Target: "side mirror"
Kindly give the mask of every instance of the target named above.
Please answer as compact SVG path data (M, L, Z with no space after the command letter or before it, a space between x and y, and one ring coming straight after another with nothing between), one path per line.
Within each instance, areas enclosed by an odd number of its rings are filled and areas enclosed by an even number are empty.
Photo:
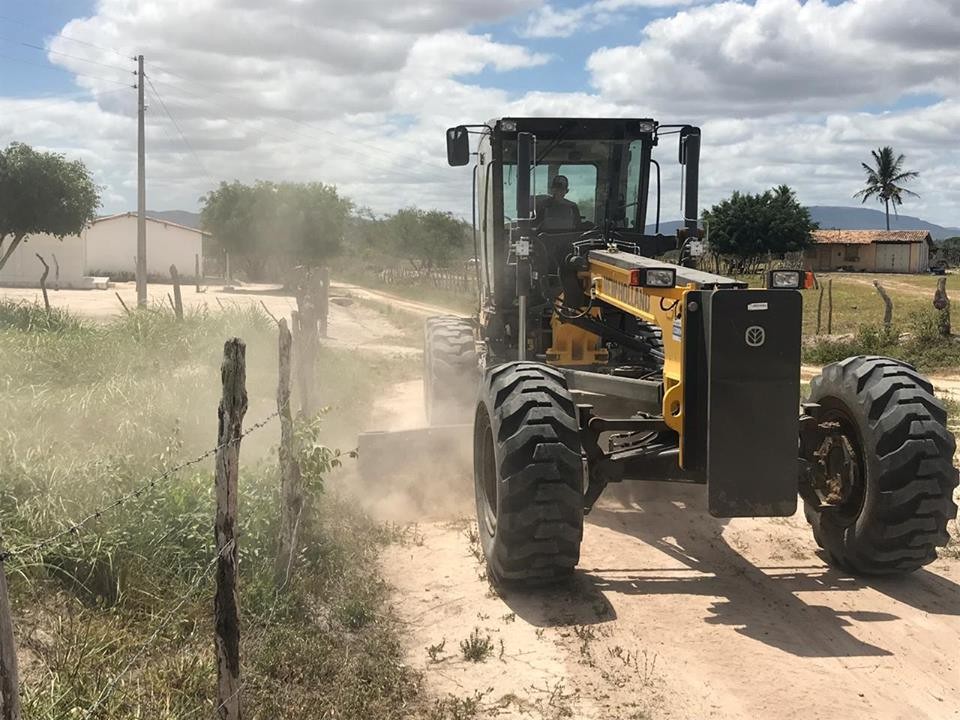
M446 131L447 153L448 164L451 166L463 166L469 164L470 160L470 149L468 132L466 126L457 126Z

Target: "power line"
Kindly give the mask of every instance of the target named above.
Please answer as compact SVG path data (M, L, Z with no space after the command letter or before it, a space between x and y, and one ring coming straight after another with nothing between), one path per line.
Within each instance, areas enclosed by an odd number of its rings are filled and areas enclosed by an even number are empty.
M174 126L184 144L197 163L203 173L211 184L215 184L212 178L198 155L195 151L183 132L179 124L170 112L149 76L145 76L153 94L159 102L163 110Z
M64 52L50 49L42 46L10 38L0 36L0 41L25 47L43 52L68 58L110 69L117 70L126 73L134 73L130 69L90 59Z
M129 87L136 87L127 82L101 76L81 73L56 65L39 63L3 54L0 54L0 58L48 70L66 72L72 75L79 77L89 78L120 85L125 85Z

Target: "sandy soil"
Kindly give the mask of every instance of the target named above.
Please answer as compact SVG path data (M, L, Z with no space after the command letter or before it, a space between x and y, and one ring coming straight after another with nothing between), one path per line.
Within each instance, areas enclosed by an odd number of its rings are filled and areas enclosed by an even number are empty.
M376 509L395 521L412 521L403 542L390 547L383 558L384 574L395 589L396 609L406 625L409 663L424 672L428 688L452 709L455 702L476 701L479 717L724 719L757 718L869 718L879 720L960 718L960 559L944 558L906 578L863 580L832 569L820 557L802 513L786 519L717 520L706 513L704 488L637 483L617 488L588 516L579 568L569 585L539 592L495 591L487 581L474 529L470 468L453 469L443 458L417 467L415 488L398 473L378 478L383 500ZM377 410L378 428L408 429L423 423L418 382L397 386ZM461 646L473 633L489 650L480 663L465 659Z
M399 339L402 332L381 313L353 302L347 286L336 286L332 294L328 324L328 344L395 355L419 355L421 350L405 345L392 343L390 339ZM211 286L198 293L193 285L182 286L182 301L186 309L206 307L216 311L221 306L254 304L266 309L277 318L285 317L289 319L291 311L296 309L296 299L283 293L274 285L250 285L225 291L222 286ZM136 287L134 282L117 283L108 290L49 290L51 305L68 309L73 312L95 320L104 320L124 313L118 294L130 309L136 307ZM42 303L40 289L0 288L0 298ZM172 295L172 285L151 284L147 287L149 304L166 303L169 309L168 294Z
M669 718L960 718L960 583L958 560L941 560L908 578L863 581L832 570L819 559L804 519L716 521L705 512L701 489L680 487L623 503L608 501L591 514L585 532L580 568L570 586L538 593L492 592L472 551L469 520L422 524L410 542L394 548L384 561L388 576L397 589L399 610L408 622L410 662L424 671L433 690L465 698L483 692L484 717ZM458 646L476 627L494 646L485 663L466 662ZM427 648L446 642L435 663Z

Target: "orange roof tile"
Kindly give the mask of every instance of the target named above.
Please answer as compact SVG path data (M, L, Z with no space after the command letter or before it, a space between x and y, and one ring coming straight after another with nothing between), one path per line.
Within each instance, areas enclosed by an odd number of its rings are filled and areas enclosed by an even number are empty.
M813 232L814 242L820 244L859 244L866 245L876 243L916 243L929 241L931 236L929 232L921 230L892 231L880 230L855 230L821 229Z

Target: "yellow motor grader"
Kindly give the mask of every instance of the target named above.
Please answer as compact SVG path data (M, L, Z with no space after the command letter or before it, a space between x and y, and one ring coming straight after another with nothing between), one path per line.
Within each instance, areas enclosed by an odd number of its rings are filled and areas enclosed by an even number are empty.
M931 561L947 538L946 522L957 514L952 495L959 477L952 463L955 441L930 382L905 363L885 357L853 357L826 367L812 383L810 401L800 406L801 269L769 271L765 289L749 289L745 282L689 267L689 257L703 236L698 224L699 128L687 125L663 125L651 119L506 118L447 130L447 156L451 166L473 165L473 200L479 293L474 317L436 317L425 321L424 384L429 438L438 443L458 432L471 432L477 521L489 572L498 582L543 583L568 575L578 563L584 518L609 484L637 479L705 484L709 512L718 517L789 516L801 497L816 539L831 561L847 571L874 574L910 572ZM683 174L684 225L672 236L646 230L651 195L660 206L658 147L667 138L677 138ZM372 443L361 440L361 461L390 466L401 444L410 452L411 433L393 445ZM657 257L679 249L675 264Z

